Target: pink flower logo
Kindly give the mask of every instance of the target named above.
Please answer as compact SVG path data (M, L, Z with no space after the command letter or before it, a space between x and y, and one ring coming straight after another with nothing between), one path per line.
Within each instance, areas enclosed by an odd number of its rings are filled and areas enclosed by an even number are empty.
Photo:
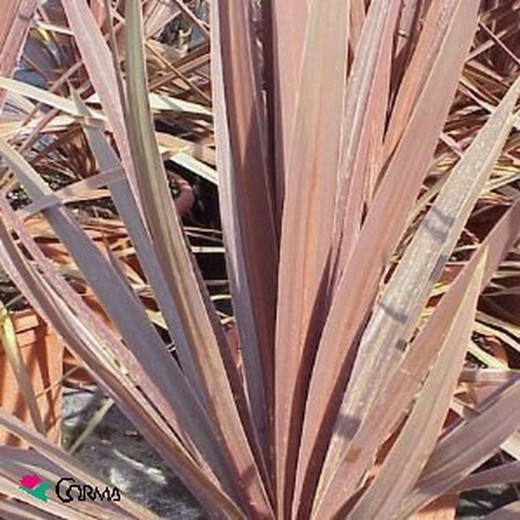
M24 491L34 497L45 502L48 500L47 493L51 486L51 482L44 482L38 475L32 474L28 474L21 477L19 482L20 484L20 489Z
M30 489L34 489L41 481L40 477L36 475L24 475L20 480L20 485L23 487Z

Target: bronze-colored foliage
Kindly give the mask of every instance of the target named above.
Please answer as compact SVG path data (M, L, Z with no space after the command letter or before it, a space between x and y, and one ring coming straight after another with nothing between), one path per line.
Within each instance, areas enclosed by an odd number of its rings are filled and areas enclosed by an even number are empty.
M476 487L518 480L520 407L518 382L520 249L519 3L469 0L307 0L191 0L55 0L42 5L23 0L5 2L12 24L0 23L0 57L7 56L0 80L4 105L0 118L0 264L31 304L93 373L94 378L184 482L212 518L327 518L372 519L409 518L437 498ZM239 349L231 340L200 271L169 186L166 159L218 186L225 256ZM16 489L16 472L30 464L51 477L67 471L95 484L73 459L20 421L0 412L0 425L33 446L33 453L0 446L0 484L10 500L0 500L0 514L49 518L154 518L153 514L125 499L104 513L98 506L38 502ZM98 209L100 199L110 203L110 216L78 214L77 203ZM500 449L513 461L481 472L474 472ZM80 292L94 297L104 312L99 315ZM156 325L165 329L175 348L173 355ZM15 72L17 57L29 79ZM501 512L513 516L518 507L513 503Z

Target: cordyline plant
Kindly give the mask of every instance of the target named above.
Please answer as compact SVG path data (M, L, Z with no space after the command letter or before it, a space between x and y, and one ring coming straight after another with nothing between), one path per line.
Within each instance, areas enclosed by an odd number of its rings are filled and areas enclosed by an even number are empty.
M218 518L406 519L441 495L520 479L520 418L518 374L505 365L476 369L464 363L476 332L501 326L508 345L518 348L514 330L488 310L476 321L477 300L485 288L515 294L499 281L517 276L520 214L518 127L515 108L520 90L518 75L518 4L460 0L315 0L211 1L211 81L219 193L228 272L240 350L232 349L189 247L168 186L153 119L158 115L150 91L184 96L170 111L208 129L207 88L183 75L174 59L172 69L151 67L151 37L179 11L207 38L209 31L184 2L62 0L53 4L56 20L34 0L7 1L10 22L0 26L3 101L20 109L35 101L51 108L2 119L0 146L6 186L22 185L32 204L16 211L9 203L5 185L0 200L0 262L31 304L52 326L154 448L176 472L210 516ZM31 444L31 451L0 446L1 514L14 518L151 518L155 516L126 498L117 503L39 501L17 489L18 476L31 470L54 482L65 473L92 485L100 484L79 467L72 457L24 424L0 411L0 425ZM101 187L109 190L175 347L171 354L116 256L94 243L66 203ZM46 80L49 91L10 79L32 20L37 30L51 36L54 60L61 53L63 71ZM94 157L93 176L54 192L39 173L53 166L52 138L64 144L72 131L82 139L82 153ZM42 251L27 222L40 212L112 322L109 327L76 292L60 265ZM469 475L501 448L511 457L512 463ZM468 220L490 214L479 233L472 233ZM181 63L201 60L197 49ZM509 252L506 273L498 269ZM41 37L33 46L43 57ZM516 504L498 514L515 514ZM92 108L93 93L103 109ZM446 423L450 407L457 417Z

